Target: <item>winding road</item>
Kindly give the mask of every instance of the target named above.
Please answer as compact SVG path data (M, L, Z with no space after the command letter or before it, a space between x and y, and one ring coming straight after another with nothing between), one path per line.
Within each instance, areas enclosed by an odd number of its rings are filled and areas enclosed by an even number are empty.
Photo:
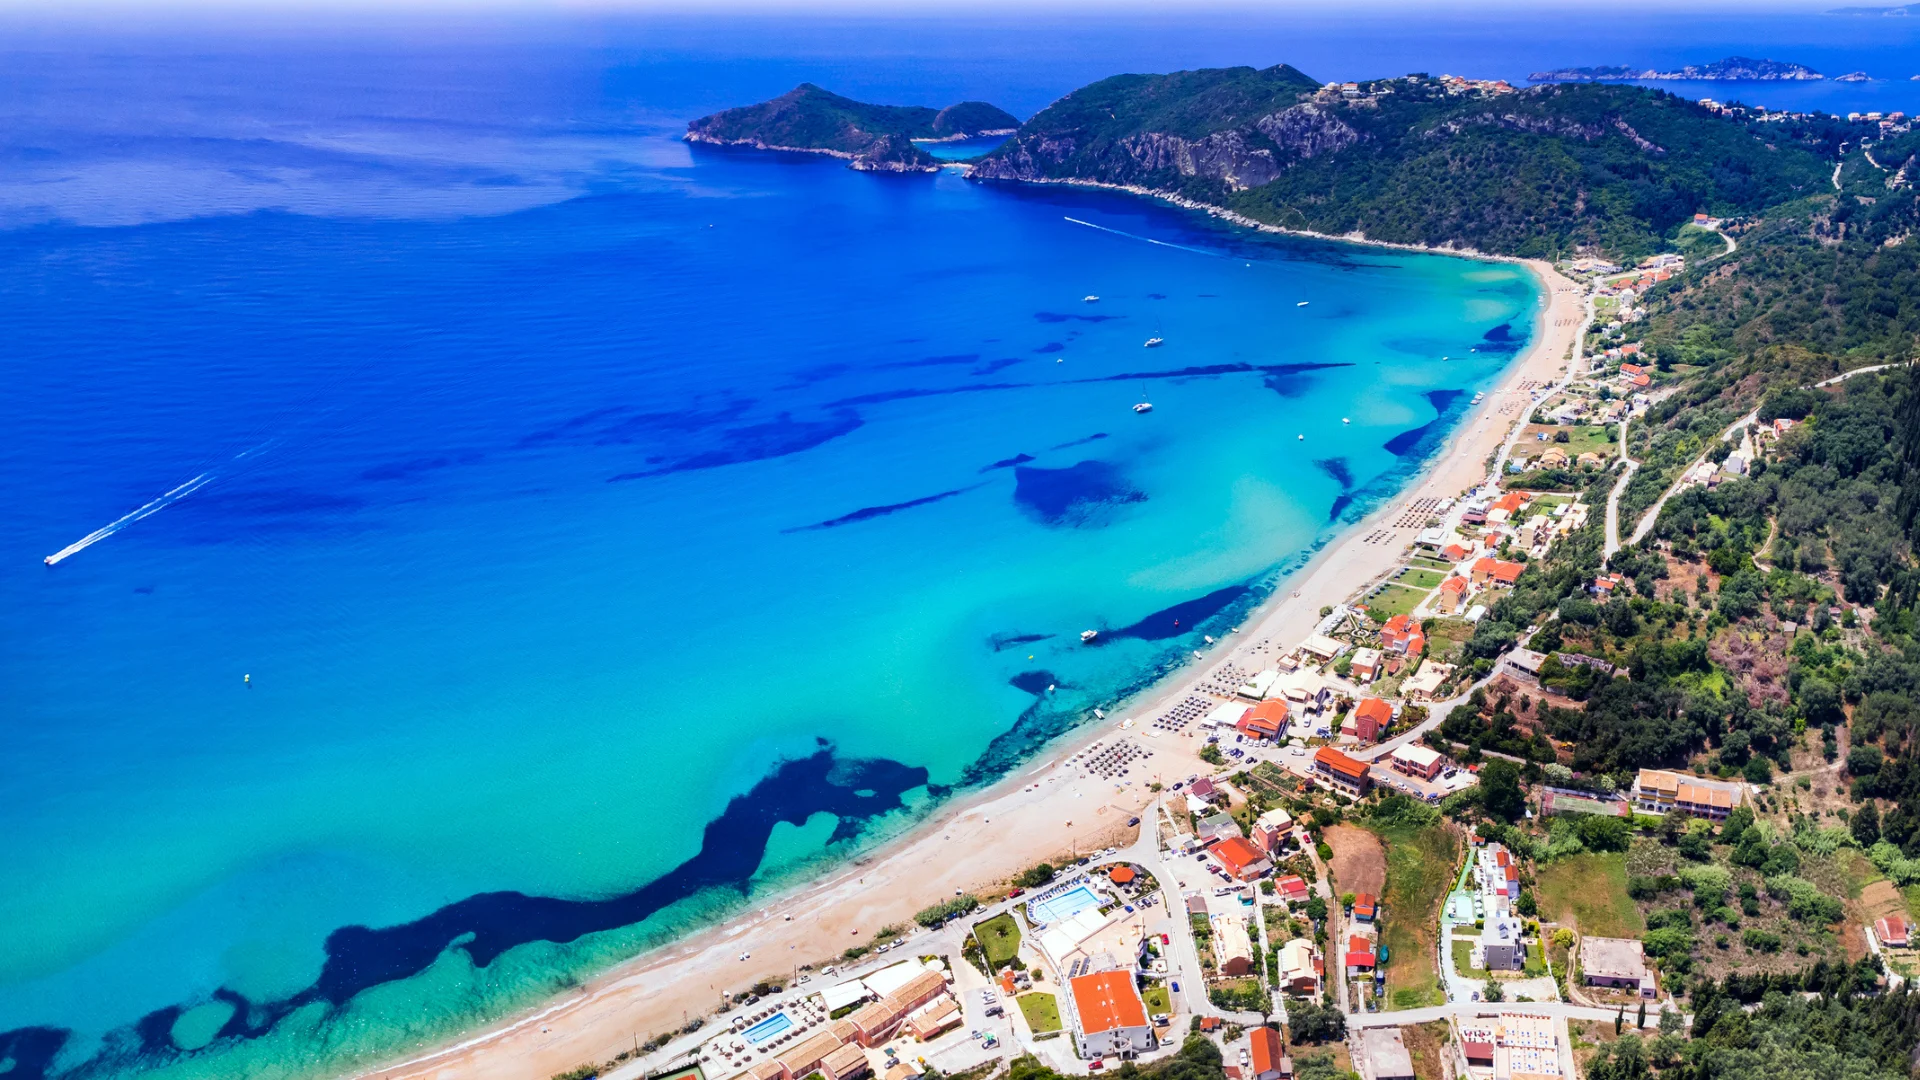
M1686 485L1687 478L1706 458L1716 444L1731 437L1741 429L1757 420L1757 408L1729 425L1717 439L1711 440L1696 458L1692 460L1660 497L1639 519L1627 543L1637 544L1651 532L1665 503ZM1605 554L1609 557L1623 546L1619 540L1616 527L1618 500L1638 463L1625 458L1625 432L1623 423L1621 453L1623 460L1629 460L1629 470L1616 485L1609 497ZM1901 361L1860 367L1800 388L1805 389L1819 389L1835 385L1857 375L1905 366L1907 362Z

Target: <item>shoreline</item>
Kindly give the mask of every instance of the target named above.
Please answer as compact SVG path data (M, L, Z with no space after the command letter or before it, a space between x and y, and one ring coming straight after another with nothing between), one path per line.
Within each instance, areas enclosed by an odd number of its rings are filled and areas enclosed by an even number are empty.
M1045 751L984 788L964 794L824 875L751 902L748 910L613 966L565 997L554 998L391 1064L352 1073L370 1080L481 1078L520 1080L610 1059L646 1035L680 1028L692 1010L682 1007L837 955L886 924L910 923L914 912L954 890L978 891L1063 850L1090 850L1105 845L1151 797L1145 785L1118 785L1074 769L1072 757L1093 742L1125 734L1155 752L1151 774L1169 781L1212 768L1198 759L1199 738L1176 736L1147 741L1144 725L1123 732L1120 717L1149 718L1186 696L1208 673L1234 661L1278 654L1313 631L1322 606L1339 604L1395 567L1420 527L1391 524L1414 499L1451 497L1484 481L1509 434L1532 408L1531 389L1558 383L1584 311L1584 293L1543 261L1284 229L1171 194L1118 185L1072 181L1035 181L1101 188L1154 198L1263 232L1519 265L1532 275L1542 294L1528 345L1498 374L1480 407L1470 411L1394 493L1357 521L1325 534L1311 554L1202 661L1183 665L1109 707L1107 720L1078 726L1049 742ZM641 1076L643 1059L626 1064L608 1076ZM1388 534L1382 543L1355 542L1377 531Z

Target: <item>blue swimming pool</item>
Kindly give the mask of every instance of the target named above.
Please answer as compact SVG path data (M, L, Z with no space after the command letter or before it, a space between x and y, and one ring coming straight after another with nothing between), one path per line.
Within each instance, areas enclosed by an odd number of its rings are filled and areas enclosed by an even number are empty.
M1098 906L1101 902L1099 896L1087 885L1080 885L1055 895L1033 901L1029 906L1030 915L1034 920L1044 923L1051 923L1070 918L1084 910Z
M784 1012L780 1012L747 1028L742 1034L750 1043L759 1044L786 1032L793 1027L793 1022Z

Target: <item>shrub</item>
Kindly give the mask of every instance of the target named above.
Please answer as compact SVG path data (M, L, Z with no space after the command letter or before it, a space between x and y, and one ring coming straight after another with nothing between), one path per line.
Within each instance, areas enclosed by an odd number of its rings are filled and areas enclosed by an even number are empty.
M1042 862L1015 876L1011 881L1015 886L1023 888L1033 888L1043 885L1052 880L1056 872L1055 868L1049 863Z
M920 926L931 927L939 925L954 917L966 914L978 908L979 902L973 895L964 895L925 908L915 914L915 920Z

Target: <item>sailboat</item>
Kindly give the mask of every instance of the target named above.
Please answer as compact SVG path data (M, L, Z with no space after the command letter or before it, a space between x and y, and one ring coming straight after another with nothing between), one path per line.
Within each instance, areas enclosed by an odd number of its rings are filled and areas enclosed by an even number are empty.
M1146 389L1143 386L1142 400L1131 408L1137 414L1145 414L1153 411L1154 406L1147 399Z

